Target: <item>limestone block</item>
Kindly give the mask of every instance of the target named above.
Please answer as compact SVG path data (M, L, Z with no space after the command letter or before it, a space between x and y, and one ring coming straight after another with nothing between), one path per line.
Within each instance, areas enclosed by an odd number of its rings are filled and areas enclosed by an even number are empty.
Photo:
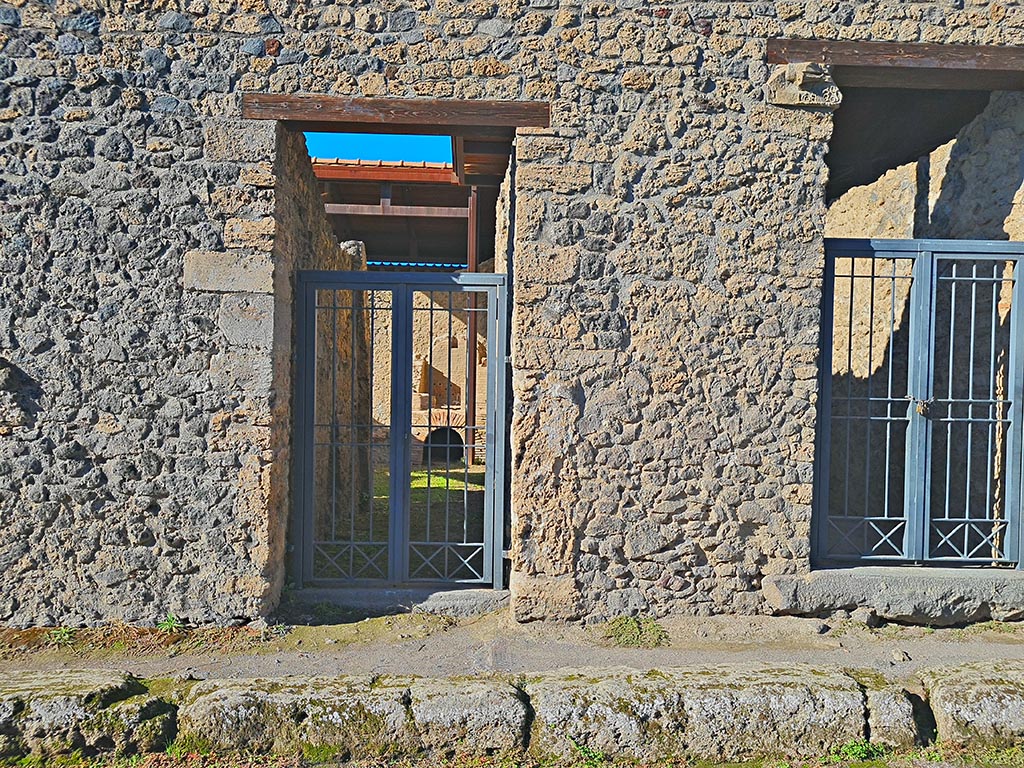
M517 185L520 189L538 191L547 191L563 194L586 191L590 186L592 181L592 171L591 166L584 164L573 164L557 165L525 163L517 171Z
M233 390L241 390L249 394L262 394L270 391L272 383L272 359L268 351L231 348L211 357L210 368L211 380L218 386Z
M396 679L374 680L368 678L340 677L331 679L217 680L198 684L180 708L178 716L179 736L198 739L217 749L235 751L249 749L262 752L289 752L304 745L333 749L339 753L358 757L382 753L391 748L397 751L415 751L418 741L414 725L408 717L405 703L409 696L409 681Z
M915 719L914 708L909 693L900 686L888 685L880 688L867 686L868 723L871 743L901 751L906 751L926 743L933 734L922 734Z
M766 99L769 103L787 106L822 107L836 109L842 101L842 95L832 78L828 67L817 63L792 63L775 67L764 89Z
M252 186L260 188L270 188L275 186L275 177L273 171L269 162L259 162L250 166L244 167L239 171L239 176L238 180L240 184Z
M531 739L531 751L539 755L554 754L570 758L580 746L614 756L623 755L642 761L684 752L685 741L682 733L686 723L684 705L678 691L669 689L666 678L660 674L631 675L622 670L579 670L529 683L527 689L535 714Z
M224 231L224 245L228 248L248 248L260 250L270 250L273 246L276 223L274 218L269 217L256 220L233 218L226 220Z
M928 692L930 705L935 719L938 741L969 746L1007 747L1024 742L1024 663L1017 661L1000 661L965 665L958 667L927 670L921 676Z
M989 619L1012 620L1024 616L1024 575L1017 571L989 570L929 569L925 571L903 568L863 567L858 569L819 570L800 576L776 576L764 578L762 586L766 601L777 614L815 615L841 609L872 608L879 617L902 622L944 626Z
M234 293L273 293L273 263L269 254L264 253L254 254L246 252L190 251L185 254L184 265L184 288L193 290Z
M220 309L218 313L218 324L230 344L259 349L270 349L273 343L274 325L274 297L268 294L260 294L238 293L225 295L221 300Z
M411 712L424 746L429 749L445 749L457 744L462 744L476 752L486 753L515 751L524 749L529 719L528 709L521 692L503 682L476 680L443 681L429 680L418 680L411 686Z
M276 141L275 124L271 121L249 120L222 120L205 124L205 155L208 160L216 162L230 161L249 162L272 160Z
M865 737L864 696L856 682L845 674L800 666L784 669L754 668L741 669L734 666L693 670L666 670L637 675L623 670L582 670L533 682L525 687L536 712L530 748L538 754L571 755L578 745L643 761L685 754L705 759L736 760L784 755L801 756L819 755L852 740Z
M170 706L147 695L145 687L137 680L123 673L97 670L50 672L17 671L6 673L0 683L0 731L6 738L0 740L0 757L30 756L42 758L84 749L113 749L120 753L152 750L173 732L173 713Z

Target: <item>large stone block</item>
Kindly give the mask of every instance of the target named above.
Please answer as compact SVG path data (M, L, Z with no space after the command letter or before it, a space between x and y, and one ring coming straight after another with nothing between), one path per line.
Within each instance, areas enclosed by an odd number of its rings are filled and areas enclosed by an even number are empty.
M870 739L872 744L900 751L906 751L930 742L934 734L922 731L926 726L924 713L918 714L915 710L914 700L909 692L900 686L892 685L873 686L867 685L866 690Z
M584 192L590 187L592 180L592 169L590 165L584 164L564 164L554 165L542 163L524 163L517 172L517 183L522 189L540 192L546 191L561 194L569 194L575 192Z
M855 569L821 570L798 576L770 576L763 579L763 593L770 607L780 614L815 615L842 609L871 608L879 617L901 622L945 626L988 619L1012 620L1024 617L1024 572L1006 570L914 569L890 567L862 567Z
M273 296L266 294L239 293L226 295L222 298L218 315L218 325L230 344L258 349L271 349L274 336L274 310L275 300Z
M969 664L954 668L927 669L921 676L927 690L939 741L949 743L975 747L1006 747L1024 743L1024 663L1017 660Z
M683 755L716 760L735 760L777 756L814 756L866 735L865 698L860 686L845 674L796 665L786 669L720 667L695 670L667 670L638 674L621 670L582 670L531 682L526 686L535 714L530 750L539 754L552 753L569 756L583 747L644 761Z
M231 348L212 356L210 364L210 377L217 386L229 390L241 390L249 394L261 394L269 392L273 381L272 360L268 351L262 350L239 349Z
M205 122L205 155L210 161L217 162L231 161L246 162L269 161L273 159L276 142L275 124L271 121L249 120L220 120Z
M410 680L372 680L368 678L299 679L294 681L286 679L271 680L210 681L196 686L178 711L179 736L198 740L220 750L251 750L261 752L291 752L308 745L331 750L343 756L366 756L415 750L418 741L414 725L407 715Z
M269 250L273 247L276 228L276 222L274 218L268 217L254 220L235 218L228 219L225 224L223 241L226 248L233 248L263 250Z
M529 714L521 695L509 685L494 681L340 677L336 678L213 681L197 684L179 711L179 734L202 740L215 749L286 753L306 747L341 757L413 754L425 750L517 751L523 749Z
M464 745L465 749L483 753L519 751L524 748L529 724L530 714L523 694L509 685L498 681L472 680L439 681L435 680L417 680L411 687L411 713L424 745L428 749L448 749L455 745Z
M148 695L145 687L136 679L121 672L84 670L55 672L19 671L6 673L0 683L0 760L28 756L32 759L43 760L78 750L111 750L122 753L157 749L173 735L174 719L172 706Z
M273 262L268 254L260 253L254 254L243 251L190 251L185 254L184 269L184 288L193 290L234 293L273 293Z

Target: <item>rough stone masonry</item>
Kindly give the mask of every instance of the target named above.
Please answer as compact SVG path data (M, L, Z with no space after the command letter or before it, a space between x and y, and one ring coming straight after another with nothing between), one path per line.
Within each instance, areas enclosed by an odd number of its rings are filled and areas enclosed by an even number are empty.
M1024 43L1024 8L979 0L848 2L712 2L625 0L387 0L328 4L273 0L56 0L46 2L0 2L0 624L150 622L169 611L194 623L254 617L273 610L284 578L291 429L291 293L296 268L351 268L357 255L337 247L322 221L300 138L272 125L239 119L242 92L548 101L553 109L551 130L521 130L515 146L512 363L513 611L521 620L595 618L624 613L763 611L762 578L808 572L825 180L831 114L827 109L766 103L765 39L775 37L1008 45Z

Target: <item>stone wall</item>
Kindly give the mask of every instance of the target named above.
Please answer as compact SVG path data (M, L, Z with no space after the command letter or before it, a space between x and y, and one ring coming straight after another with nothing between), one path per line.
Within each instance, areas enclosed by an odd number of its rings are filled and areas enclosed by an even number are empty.
M762 611L761 577L808 571L826 149L832 123L828 111L766 105L765 37L1016 44L1024 38L1024 8L954 0L854 3L518 0L385 0L326 6L273 0L59 0L53 5L18 0L0 5L0 331L5 426L0 441L0 621L8 623L150 620L169 609L197 622L266 612L279 582L289 434L284 372L290 297L287 276L301 249L289 240L315 208L286 218L277 192L288 136L240 119L240 93L251 91L400 97L537 99L552 105L552 128L519 132L514 181L512 387L513 606L519 620L597 618L617 613ZM273 342L250 341L236 317L269 313Z

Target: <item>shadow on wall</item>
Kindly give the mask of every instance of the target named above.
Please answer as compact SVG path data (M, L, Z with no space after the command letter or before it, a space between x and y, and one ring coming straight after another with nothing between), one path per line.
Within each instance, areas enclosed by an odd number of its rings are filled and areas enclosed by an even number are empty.
M10 434L15 428L32 428L41 409L40 400L42 396L42 388L39 383L20 368L5 358L0 358L0 435Z
M826 237L873 238L934 238L1024 241L1024 111L1024 92L995 92L981 114L962 129L954 140L937 148L928 155L887 172L870 184L852 188L831 204L826 217Z
M995 92L983 113L960 132L952 145L941 148L920 162L938 171L941 160L937 155L948 152L944 173L922 175L921 183L933 185L928 176L935 175L940 187L937 198L933 195L929 220L917 228L917 237L983 240L1024 240L1024 126L1024 92Z
M839 525L831 527L830 552L845 555L864 553L893 556L901 555L907 412L908 379L911 260L837 258L832 337L832 441L828 509ZM1000 520L1005 518L1004 495L1006 425L984 424L979 417L1005 418L1013 263L951 258L936 264L939 278L932 319L935 330L933 406L929 412L932 425L930 536L933 555L957 556L946 537L959 525L953 518ZM986 109L951 141L920 160L890 171L872 184L850 190L830 207L826 233L833 237L943 238L981 240L1024 240L1024 93L995 93ZM963 542L977 557L999 557L999 525L985 525L994 534L991 548L977 532ZM991 401L983 415L941 401L967 398ZM864 517L892 518L864 525Z

